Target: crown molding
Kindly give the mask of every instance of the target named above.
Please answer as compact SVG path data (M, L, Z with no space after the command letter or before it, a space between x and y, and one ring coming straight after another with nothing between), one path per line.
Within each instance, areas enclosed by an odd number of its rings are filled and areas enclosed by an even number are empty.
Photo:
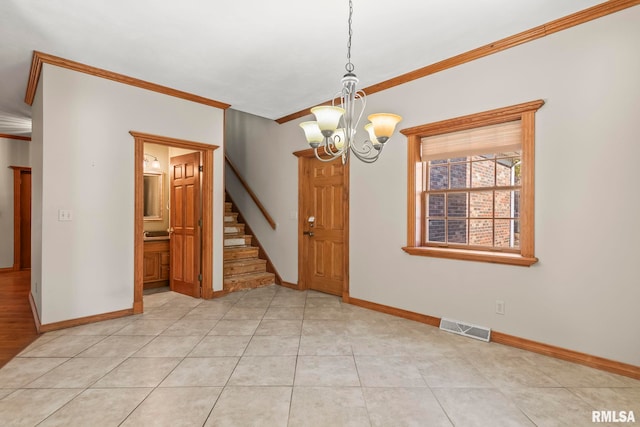
M362 89L368 95L410 82L432 74L452 68L493 54L549 35L599 18L640 4L640 0L611 0L549 22L477 48L435 63ZM274 120L278 123L282 124L311 114L311 107ZM330 101L318 105L332 104Z
M42 68L44 63L95 76L140 88L175 97L221 109L227 109L231 105L225 103L149 82L91 66L34 50L25 98L25 102L29 105L33 104L34 99Z

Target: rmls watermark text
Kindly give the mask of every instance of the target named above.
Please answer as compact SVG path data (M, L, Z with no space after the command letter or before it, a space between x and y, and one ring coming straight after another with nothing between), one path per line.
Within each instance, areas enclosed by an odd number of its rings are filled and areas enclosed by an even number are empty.
M593 410L592 413L592 423L635 423L636 419L633 411L624 411L602 410Z

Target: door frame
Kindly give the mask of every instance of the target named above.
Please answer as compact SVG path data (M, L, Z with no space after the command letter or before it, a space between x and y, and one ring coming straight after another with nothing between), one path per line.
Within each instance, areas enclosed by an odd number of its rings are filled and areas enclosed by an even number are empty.
M133 311L135 315L143 312L143 273L144 251L143 191L144 191L143 177L144 143L150 143L172 147L188 149L201 152L201 159L203 168L201 177L202 195L202 248L201 255L203 260L210 260L210 262L202 262L201 268L202 272L202 298L207 299L213 298L213 242L213 195L214 173L213 169L214 151L220 147L215 145L149 134L133 131L128 132L134 137L134 165L135 169L134 178L134 297Z
M305 195L305 167L307 162L312 159L316 160L314 149L309 149L297 151L293 153L298 159L298 290L309 290L309 273L306 268L305 255L303 250L305 242L303 233L306 220L303 210L303 202ZM349 189L350 163L346 162L343 169L342 181L345 197L343 216L344 223L343 236L343 240L345 247L343 255L344 280L342 292L342 299L345 303L349 301L349 199ZM319 155L324 155L324 150L322 147L317 150Z
M13 171L13 175L14 183L13 187L14 195L14 202L13 206L14 212L13 220L14 230L14 259L12 268L6 270L12 270L16 271L21 269L20 267L22 263L21 256L21 191L22 193L21 184L21 173L31 173L31 167L9 166Z

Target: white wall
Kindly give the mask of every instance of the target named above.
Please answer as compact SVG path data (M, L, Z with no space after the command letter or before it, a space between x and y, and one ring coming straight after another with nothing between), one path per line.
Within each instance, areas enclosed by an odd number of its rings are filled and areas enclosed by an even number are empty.
M223 128L224 114L222 110L45 64L40 81L42 112L42 193L33 195L42 198L42 207L32 213L42 219L42 248L41 275L42 303L39 314L44 324L131 308L133 304L134 186L134 142L130 130L223 146ZM214 153L214 204L223 202L223 161L221 148ZM222 217L216 216L214 227L214 255L214 266L222 264ZM66 222L57 221L59 208L73 211L73 220ZM222 289L222 269L214 270L214 289ZM38 288L32 277L32 290Z
M29 147L30 143L28 141L4 138L0 138L0 237L0 268L9 268L13 267L14 259L14 243L13 245L14 222L13 218L14 214L14 193L13 189L14 183L14 171L8 167L13 166L18 166L29 167Z
M350 198L350 296L428 315L448 317L487 326L504 333L640 366L640 320L637 260L638 256L640 195L637 189L637 160L640 155L638 116L640 109L640 56L636 47L640 36L640 7L634 7L553 35L368 97L368 112L389 111L404 116L400 129L538 99L547 101L536 115L536 254L541 261L530 268L412 256L400 250L406 243L406 139L399 133L390 140L381 159L371 166L352 159ZM306 147L299 123L307 118L272 127L240 113L228 114L227 146L234 159L244 154L246 161L238 165L261 198L277 212L278 230L270 235L264 226L252 224L269 254L287 281L297 281L297 222L287 220L287 212L297 208L297 161L290 153ZM505 300L506 315L495 315L495 300ZM276 245L290 247L285 257L279 257Z

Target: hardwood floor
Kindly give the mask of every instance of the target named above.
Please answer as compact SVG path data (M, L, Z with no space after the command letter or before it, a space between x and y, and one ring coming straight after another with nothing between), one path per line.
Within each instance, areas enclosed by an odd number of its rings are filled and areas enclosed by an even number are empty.
M0 273L0 368L4 365L38 337L28 297L30 290L30 270Z

